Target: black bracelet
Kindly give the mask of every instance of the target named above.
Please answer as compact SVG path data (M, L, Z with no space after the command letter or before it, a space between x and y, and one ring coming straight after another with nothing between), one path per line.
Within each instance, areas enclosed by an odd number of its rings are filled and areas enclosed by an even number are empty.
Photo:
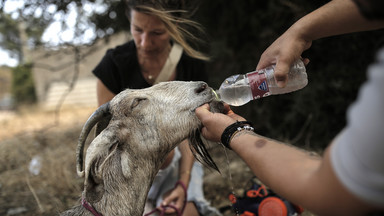
M239 131L244 130L248 130L252 131L254 130L253 125L251 122L247 121L238 121L228 126L224 131L221 137L221 141L223 145L229 149L231 149L229 144L233 135Z

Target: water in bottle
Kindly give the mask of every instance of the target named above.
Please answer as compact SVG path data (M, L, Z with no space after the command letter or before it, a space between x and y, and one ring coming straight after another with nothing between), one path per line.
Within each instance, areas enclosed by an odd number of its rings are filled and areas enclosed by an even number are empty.
M245 104L252 100L271 95L276 94L282 94L292 92L300 89L306 86L308 82L306 71L304 64L301 60L297 60L292 66L288 74L288 78L286 87L282 88L278 87L274 78L274 71L275 65L259 70L247 73L248 74L240 74L229 77L222 83L217 93L222 101L234 106L240 106Z

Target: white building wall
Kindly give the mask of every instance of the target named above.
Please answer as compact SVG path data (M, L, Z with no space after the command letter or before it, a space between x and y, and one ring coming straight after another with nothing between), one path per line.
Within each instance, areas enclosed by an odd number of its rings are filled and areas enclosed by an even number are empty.
M78 47L79 51L80 63L78 66L78 75L76 83L75 82L72 89L69 93L70 86L75 75L76 70L75 49L71 47L63 47L57 50L35 50L32 56L32 61L34 65L32 70L34 78L36 93L38 99L38 103L43 107L47 109L55 109L62 99L66 95L63 101L63 106L73 105L97 107L96 90L96 79L92 73L92 71L104 56L107 49L115 47L126 42L131 38L129 34L125 32L111 36L108 42L101 40L96 42L93 46L87 47Z

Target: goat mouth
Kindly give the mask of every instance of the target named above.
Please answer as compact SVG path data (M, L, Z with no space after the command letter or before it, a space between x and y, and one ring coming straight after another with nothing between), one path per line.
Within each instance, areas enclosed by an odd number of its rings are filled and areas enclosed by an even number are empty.
M216 99L212 99L210 100L205 102L192 109L193 114L199 106L200 107L205 104L209 104L210 108L210 111L214 113L225 113L224 103L222 101L214 100Z
M214 113L226 113L225 106L224 108L224 103L221 101L215 100L213 100L208 103L210 107L210 111Z
M205 104L209 104L210 108L210 111L216 113L225 113L224 103L222 101L218 100L218 97L214 90L212 88L208 88L211 93L210 98L206 101L203 103L192 109L193 113L199 107Z

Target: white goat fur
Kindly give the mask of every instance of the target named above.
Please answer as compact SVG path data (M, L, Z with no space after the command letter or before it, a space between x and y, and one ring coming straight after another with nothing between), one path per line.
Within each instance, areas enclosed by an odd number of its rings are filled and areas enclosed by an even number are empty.
M214 98L212 91L204 82L189 82L174 81L161 83L146 89L134 90L128 89L120 93L110 101L108 106L111 119L108 125L92 142L87 150L83 170L82 155L83 148L78 148L78 173L81 177L85 177L83 196L98 212L104 215L125 215L138 216L142 215L147 194L154 178L168 153L183 140L191 137L193 133L201 127L201 123L195 115L194 109L203 104L211 102ZM89 211L80 205L62 213L62 215L92 215ZM80 139L82 143L90 131L86 132L81 133L86 136ZM91 128L95 125L91 123Z

